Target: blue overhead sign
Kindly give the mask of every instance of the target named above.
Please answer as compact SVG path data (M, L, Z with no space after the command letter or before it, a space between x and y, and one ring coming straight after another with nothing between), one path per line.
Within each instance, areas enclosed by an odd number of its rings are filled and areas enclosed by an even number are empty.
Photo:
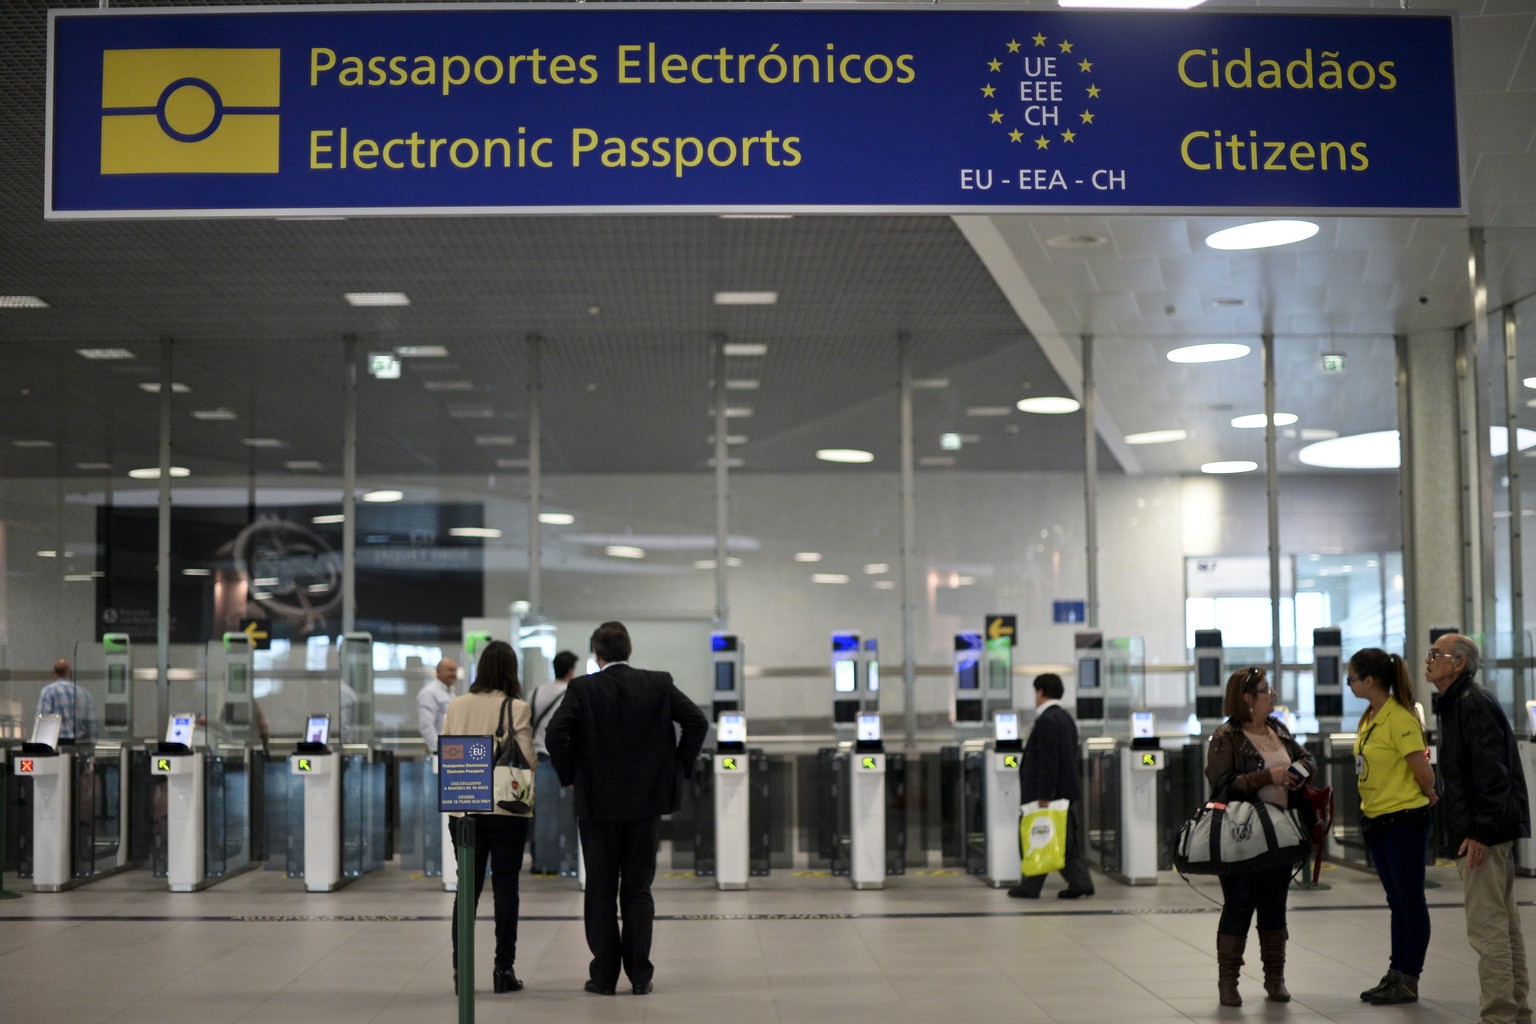
M586 5L271 7L50 11L47 217L643 211L1175 212L1274 211L1462 213L1452 14L1169 13L752 4Z

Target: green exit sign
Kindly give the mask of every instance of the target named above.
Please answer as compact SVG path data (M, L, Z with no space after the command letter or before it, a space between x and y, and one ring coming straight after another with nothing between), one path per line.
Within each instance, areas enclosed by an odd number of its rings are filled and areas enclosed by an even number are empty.
M1321 368L1323 373L1336 374L1345 372L1345 356L1341 353L1326 353L1321 356Z

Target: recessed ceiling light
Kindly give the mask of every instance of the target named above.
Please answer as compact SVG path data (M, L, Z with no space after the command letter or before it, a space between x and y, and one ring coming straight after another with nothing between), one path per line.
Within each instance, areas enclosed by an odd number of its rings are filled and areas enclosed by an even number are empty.
M375 489L362 494L362 501L372 503L389 503L401 501L404 496L402 491L393 489Z
M430 392L445 392L468 391L474 390L474 386L470 381L462 380L429 380L423 382L423 387Z
M161 390L161 386L160 382L143 382L138 385L141 390L154 394L159 394ZM172 394L182 394L190 392L190 387L184 383L172 382Z
M220 408L192 411L191 416L200 421L233 421L238 419L237 413L231 409L220 407Z
M42 439L19 439L11 441L14 447L25 449L44 449L55 447L54 442Z
M292 460L284 463L285 467L291 471L318 471L324 468L323 464L319 461L313 460Z
M1107 240L1106 236L1090 233L1056 235L1046 239L1046 244L1051 247L1066 249L1085 249L1103 245Z
M282 581L277 577L263 577L261 578L255 578L250 581L252 587L265 588L269 588L277 586Z
M794 561L804 563L813 563L820 562L823 557L822 553L811 551L796 552L792 557Z
M1230 422L1231 427L1239 429L1262 429L1266 424L1266 416L1262 412L1235 417ZM1274 425L1278 427L1291 425L1297 422L1299 418L1296 414L1276 412L1274 416Z
M1297 459L1304 464L1320 468L1355 469L1394 469L1400 466L1400 443L1398 430L1388 430L1333 438L1308 445L1297 453ZM1489 453L1494 458L1506 457L1508 453L1507 430L1503 427L1491 427L1489 433ZM1517 432L1517 445L1522 452L1536 446L1536 430L1521 428Z
M1339 436L1338 431L1325 428L1303 428L1300 432L1300 436L1302 440L1311 442L1315 441L1328 440Z
M893 580L877 580L872 583L873 589L890 590L896 589L897 583Z
M0 309L40 309L49 308L49 304L39 297L24 295L0 295Z
M611 557L634 559L641 559L645 557L645 550L639 547L628 545L607 545L604 552Z
M512 446L516 444L517 440L514 435L476 435L474 441L477 445L484 446Z
M850 578L845 574L817 573L812 575L812 582L820 584L849 584Z
M449 535L455 537L474 538L497 539L502 536L502 531L496 528L474 527L455 527L448 530Z
M205 568L184 568L181 572L182 575L190 577L206 577L212 575L212 570Z
M1529 377L1522 380L1524 387L1536 389L1536 377Z
M287 442L277 438L257 437L242 438L242 443L251 448L274 449L287 447Z
M916 390L936 390L945 389L950 386L950 380L946 378L921 378L912 380L912 387Z
M714 305L771 305L776 303L778 299L778 291L716 291L714 295Z
M495 410L490 407L459 407L448 409L449 418L464 420L481 419L495 419Z
M159 466L130 469L127 474L130 478L144 480L158 480L160 476ZM168 474L172 478L184 478L190 476L190 470L184 467L171 466Z
M753 379L727 379L724 383L726 390L738 390L742 391L757 390L760 386L760 381Z
M1188 436L1187 430L1175 428L1149 431L1127 435L1123 438L1127 445L1150 445L1176 442L1185 440Z
M1244 308L1247 304L1247 300L1239 297L1224 297L1212 299L1211 305L1216 308Z
M1080 402L1072 398L1063 396L1041 396L1020 400L1016 405L1019 410L1028 413L1051 415L1068 414L1076 412L1081 408Z
M888 563L870 563L863 566L863 573L870 575L879 575L888 573L891 569Z
M497 468L510 470L515 469L527 469L531 462L526 458L499 458L494 461Z
M758 357L766 355L767 347L766 343L726 342L723 347L723 354L728 357Z
M977 582L975 576L958 575L953 578L952 583L953 587L959 587L972 586Z
M538 519L541 524L552 525L570 525L574 523L574 515L569 513L553 512L544 512L539 514Z
M742 445L748 443L748 439L746 435L739 435L727 434L725 439L727 445ZM708 435L705 442L712 445L715 443L715 435Z
M323 514L312 517L311 522L317 525L339 524L345 522L345 516L342 514Z
M702 569L714 569L716 566L716 559L706 559L696 560L693 564L695 568ZM731 556L727 558L727 567L732 568L742 567L743 563L739 557Z
M131 351L121 348L82 348L74 350L82 357L92 360L130 360L136 358Z
M923 456L919 458L919 466L936 467L944 467L953 466L957 463L955 457L951 456Z
M1201 466L1201 473L1217 475L1226 474L1235 474L1251 472L1258 468L1255 462L1243 460L1233 460L1229 461L1218 461L1206 463Z
M449 351L442 345L408 345L406 346L397 346L394 351L401 358L439 358L449 356Z
M58 554L56 550L40 550L35 553L37 557L48 558L56 558Z
M973 417L1005 417L1011 415L1014 409L1007 406L979 406L966 409L966 415Z
M62 579L66 582L91 582L95 578L91 573L76 574L65 574Z
M1167 352L1167 359L1172 362L1189 364L1233 360L1248 355L1251 350L1249 346L1237 343L1212 343L1181 347Z
M351 305L355 307L385 307L406 306L410 305L410 300L404 292L351 292L344 294L344 299Z
M1314 236L1319 230L1318 224L1308 221L1283 219L1255 222L1236 226L1215 232L1207 237L1205 241L1208 246L1219 250L1245 250L1263 248L1295 243Z
M740 468L744 467L745 463L743 459L734 457L728 457L725 464L728 469L733 468ZM716 460L712 457L707 460L708 467L713 468L716 464Z
M753 414L753 409L750 407L728 407L725 410L725 415L727 419L743 418L750 418Z
M875 456L870 452L856 449L828 448L816 450L816 458L823 461L846 464L865 464L873 462Z
M104 462L76 462L75 468L82 471L110 471L113 464Z

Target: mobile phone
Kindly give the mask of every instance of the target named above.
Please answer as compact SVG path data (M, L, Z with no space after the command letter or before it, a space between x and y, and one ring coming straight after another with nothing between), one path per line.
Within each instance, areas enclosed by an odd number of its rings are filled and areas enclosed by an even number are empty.
M1293 763L1286 770L1299 781L1303 781L1307 779L1310 773L1306 766L1302 764Z

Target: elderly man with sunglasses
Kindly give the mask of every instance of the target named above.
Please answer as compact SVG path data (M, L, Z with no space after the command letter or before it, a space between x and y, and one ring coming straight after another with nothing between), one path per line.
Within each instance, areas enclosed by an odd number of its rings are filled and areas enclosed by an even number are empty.
M1531 1021L1529 982L1519 914L1513 891L1515 840L1531 835L1527 789L1511 726L1497 699L1473 679L1480 665L1479 647L1465 635L1449 634L1437 638L1426 658L1426 677L1439 694L1441 803L1447 845L1443 852L1454 858L1463 883L1468 938L1479 959L1481 1024L1526 1024Z

